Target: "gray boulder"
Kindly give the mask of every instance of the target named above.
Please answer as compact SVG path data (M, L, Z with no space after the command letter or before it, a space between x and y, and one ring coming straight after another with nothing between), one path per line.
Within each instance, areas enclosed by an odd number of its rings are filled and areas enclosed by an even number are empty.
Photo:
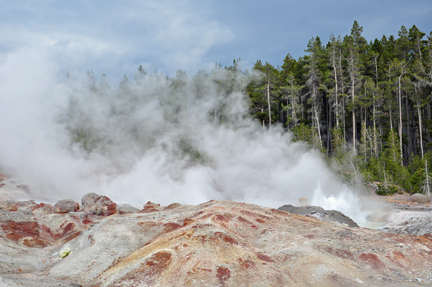
M429 203L430 201L430 199L426 195L418 193L417 193L410 195L410 200L411 202L424 203Z
M118 207L118 213L121 214L127 214L136 213L140 210L128 204L124 204Z
M64 213L75 212L79 210L79 204L76 202L70 199L63 199L65 200L61 200L56 203L53 208L53 212L58 213Z
M117 205L106 196L95 194L97 193L89 193L85 195L84 195L82 199L82 207L85 211L90 212L96 215L107 216L114 214L117 212Z
M346 224L351 227L359 227L353 220L342 213L338 211L334 210L325 210L318 206L302 206L298 207L291 205L285 205L277 209L289 212L293 214L302 215L307 215L312 216L324 221L332 221L337 222L342 224Z

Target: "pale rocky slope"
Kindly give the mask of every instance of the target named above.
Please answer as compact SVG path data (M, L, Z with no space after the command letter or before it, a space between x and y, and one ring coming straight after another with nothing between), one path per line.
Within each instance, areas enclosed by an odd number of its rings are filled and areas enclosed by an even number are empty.
M63 201L55 206L25 202L4 201L0 202L0 286L219 286L432 286L432 237L429 233L422 236L389 233L332 222L322 221L312 216L297 215L283 211L249 204L224 201L211 201L195 206L175 204L164 207L151 203L146 204L139 212L130 207L120 207L106 197L88 194L76 209L76 203Z

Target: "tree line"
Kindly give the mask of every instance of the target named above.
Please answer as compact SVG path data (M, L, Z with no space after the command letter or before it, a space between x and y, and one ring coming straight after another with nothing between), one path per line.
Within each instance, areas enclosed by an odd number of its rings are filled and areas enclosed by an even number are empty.
M94 74L89 70L86 82L79 85L69 78L71 89L70 104L61 119L70 134L72 145L78 145L90 154L107 150L108 144L130 137L129 142L136 142L135 155L146 145L151 146L154 128L145 125L141 120L140 108L155 99L165 118L175 125L183 117L189 117L194 105L198 107L193 112L206 114L202 118L213 124L228 124L234 126L246 116L259 122L266 129L280 128L292 132L294 141L304 141L321 152L332 168L339 172L346 182L361 186L365 183L376 182L377 194L391 194L403 190L410 192L430 192L430 176L428 169L432 160L432 115L431 110L432 88L432 32L427 35L414 25L408 29L402 25L397 36L384 36L369 42L362 36L363 28L355 20L350 33L342 37L331 34L325 45L318 36L310 39L305 50L305 55L296 60L288 53L280 67L258 60L251 71L242 71L240 58L227 68L217 63L210 72L201 69L193 78L180 69L173 78L156 72L150 74L140 66L132 82L125 75L116 90L109 86L104 74L97 84ZM242 108L235 115L232 98L244 94L249 106L248 116ZM102 112L104 121L96 120L95 112L87 109L90 100L97 107L106 107ZM122 136L114 137L114 130L121 130ZM85 93L87 98L81 99L75 95ZM112 132L103 132L107 126L111 127ZM125 118L134 124L125 126ZM181 148L188 153L193 147Z
M427 161L432 159L432 122L431 107L432 85L432 31L428 36L414 25L408 29L404 26L400 28L397 38L389 35L369 42L362 36L363 28L355 20L350 34L342 37L330 34L328 42L324 44L318 36L310 39L305 50L306 54L297 60L288 54L283 61L282 66L275 67L260 60L256 62L253 69L262 72L262 78L251 81L246 90L250 100L250 114L264 125L270 127L275 124L282 125L285 129L293 131L295 140L303 140L320 150L332 163L336 162L342 174L349 178L368 182L379 181L378 192L384 194L393 193L404 187L409 192L429 191L429 175L427 171Z

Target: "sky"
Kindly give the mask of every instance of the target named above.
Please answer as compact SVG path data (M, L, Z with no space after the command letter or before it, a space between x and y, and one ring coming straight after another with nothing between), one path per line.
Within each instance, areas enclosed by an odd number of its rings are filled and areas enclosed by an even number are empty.
M120 1L108 0L81 1L29 0L0 0L0 60L12 53L32 53L41 54L55 64L60 75L64 76L67 72L79 75L92 68L98 78L104 72L110 80L117 81L124 75L132 76L140 64L148 71L156 71L171 76L180 68L192 76L200 69L210 70L217 62L229 67L234 59L242 58L243 69L250 69L258 59L276 66L281 65L288 52L295 58L303 56L308 40L314 36L319 36L325 44L331 32L337 35L348 35L355 19L364 29L363 36L369 41L383 36L396 35L402 25L409 28L415 25L428 35L432 28L432 2L428 0L409 1L403 0L366 0L360 1L344 0L314 0L296 1L292 0L244 1L152 0L143 1L133 0Z

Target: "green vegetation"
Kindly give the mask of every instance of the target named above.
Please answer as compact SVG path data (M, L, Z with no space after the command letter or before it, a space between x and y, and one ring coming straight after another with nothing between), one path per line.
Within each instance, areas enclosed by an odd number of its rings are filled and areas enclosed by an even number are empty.
M379 182L377 194L393 194L403 189L412 193L429 191L428 174L425 170L425 164L431 157L432 118L431 113L432 79L432 32L427 36L415 26L408 29L402 25L397 38L390 36L368 42L362 35L363 29L355 20L350 35L336 37L331 33L327 44L323 44L319 37L312 37L305 50L306 55L295 60L288 54L283 61L282 66L275 68L268 63L264 64L259 60L255 63L254 69L262 72L262 78L250 83L247 90L250 99L251 115L268 126L277 123L294 132L294 140L301 140L320 150L328 159L330 164L349 182Z
M126 116L136 113L142 103L158 99L157 108L163 110L164 118L175 126L184 118L201 113L207 113L201 120L235 127L245 117L243 108L236 110L240 95L246 95L249 105L248 116L256 120L265 128L281 127L292 132L294 141L303 141L321 152L332 168L339 172L342 178L353 185L378 181L378 194L392 194L405 190L411 193L422 192L430 194L430 177L427 164L432 162L432 31L428 36L413 25L409 30L402 25L397 37L387 35L369 42L362 36L363 28L355 20L350 35L336 37L331 33L328 41L325 45L319 37L312 37L306 46L305 55L296 60L287 54L280 66L275 67L268 63L257 60L252 71L242 72L240 59L234 61L232 66L224 68L219 64L209 73L201 69L192 79L183 71L179 70L173 79L155 72L148 74L140 65L133 84L125 75L117 91L111 90L103 74L100 83L96 84L92 72L88 72L88 81L84 86L93 96L84 101L109 102L109 109L101 111L110 116L110 126L124 132L120 139L103 133L105 126L89 125L95 116L92 112L78 107L72 96L69 109L63 117L73 143L90 154L95 151L107 153L106 142L140 142L135 146L128 144L132 154L141 154L157 140L151 135L158 132L156 127L144 124L127 125ZM206 161L206 156L188 140L180 138L178 152L189 157L195 163ZM164 82L168 88L159 90L151 85L148 78L155 82ZM205 102L213 105L203 110L197 110L192 107Z

